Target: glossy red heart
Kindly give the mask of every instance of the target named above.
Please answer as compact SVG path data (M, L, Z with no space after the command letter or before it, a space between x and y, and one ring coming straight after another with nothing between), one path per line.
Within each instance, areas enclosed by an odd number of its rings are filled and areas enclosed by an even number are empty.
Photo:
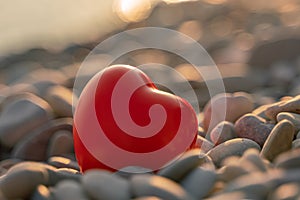
M156 170L168 164L187 150L195 146L198 125L196 115L190 104L185 100L177 96L158 90L148 77L142 71L137 68L125 65L118 65L109 67L96 74L88 83L83 90L79 99L74 115L74 146L77 159L82 171L94 168L99 168L113 171L122 169L132 166L136 166L152 170Z

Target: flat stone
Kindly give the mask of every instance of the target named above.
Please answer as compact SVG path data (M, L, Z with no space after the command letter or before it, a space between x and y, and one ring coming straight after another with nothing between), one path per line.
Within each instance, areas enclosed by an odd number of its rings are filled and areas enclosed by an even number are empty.
M268 137L261 151L261 156L271 161L277 156L281 153L291 149L292 147L292 142L295 134L295 130L293 125L290 121L286 120L282 120L276 125Z
M243 138L237 138L225 142L215 147L206 154L212 159L212 160L214 164L218 167L220 167L223 160L228 157L231 156L242 156L244 152L248 149L253 148L260 150L260 146L255 142L249 139Z
M205 155L200 153L200 149L195 149L187 152L181 157L173 163L159 170L157 174L164 177L168 178L176 182L180 182L187 174L197 167L206 163L210 162L210 158L209 157Z
M47 162L48 164L53 166L57 168L69 168L74 169L78 171L80 170L77 162L73 161L70 159L64 157L54 156L52 157L50 157Z
M203 199L210 191L213 187L217 179L216 173L214 171L205 169L201 167L198 167L195 169L186 176L181 182L182 187L190 194L196 199Z
M288 120L293 123L294 127L295 127L295 131L299 131L300 129L300 114L298 114L287 112L282 112L278 114L276 118L278 122L284 120L284 119Z
M190 200L195 199L189 195L180 185L173 181L169 179L160 176L154 175L148 175L144 174L146 175L136 175L132 177L130 181L131 183L132 193L134 197L151 196L156 196L166 200Z
M254 141L260 145L262 147L269 134L270 134L274 126L275 125L266 122L266 120L253 114L247 114L242 117L236 121L235 126L235 130L238 137L250 139Z
M44 124L33 131L23 140L18 143L14 148L12 152L12 157L26 160L41 161L45 161L47 158L48 144L51 137L59 130L63 130L72 131L72 126L73 120L70 118L60 118L58 119L52 120Z
M276 116L281 112L289 112L293 113L300 114L300 95L298 95L291 99L285 100L285 99L281 101L275 103L270 107L266 109L265 114L272 120L276 120Z
M84 191L80 184L77 182L69 180L64 180L60 182L56 185L56 186L53 193L54 199L61 200L65 200L69 199L76 200L86 200L90 199L84 194Z
M237 136L234 129L234 125L230 122L224 121L222 122L221 122L213 128L213 129L210 133L210 138L212 142L216 145L218 145L228 140L236 138Z
M36 96L32 94L27 93L13 100L3 108L0 118L0 141L4 146L8 147L12 147L32 131L32 130L48 121L48 120L52 118L52 110L48 104L48 103Z
M82 178L82 185L84 189L87 193L89 197L96 200L109 199L114 199L127 200L131 199L130 186L128 181L118 176L114 175L109 172L102 170L90 170L86 172L86 173Z
M222 93L215 96L208 102L204 109L204 114L203 127L205 131L210 132L216 125L222 121L225 121L234 122L243 115L252 111L254 107L253 100L252 100L250 95L246 93L240 92L236 93Z

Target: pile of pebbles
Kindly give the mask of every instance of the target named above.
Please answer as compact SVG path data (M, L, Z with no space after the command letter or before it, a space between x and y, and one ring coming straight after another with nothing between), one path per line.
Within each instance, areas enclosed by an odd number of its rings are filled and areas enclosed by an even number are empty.
M190 72L190 65L183 60L166 52L151 50L131 53L120 58L115 62L137 66L147 62L158 63L170 66L183 73L190 82L197 95L201 110L197 142L198 148L189 151L173 164L154 173L125 175L119 172L115 173L95 169L82 174L76 160L73 147L72 126L72 101L76 101L78 97L73 92L73 86L77 71L82 60L99 41L91 44L73 46L60 52L50 52L44 49L33 49L20 55L14 55L0 61L0 199L64 200L71 199L137 199L142 200L175 199L268 199L273 200L300 199L300 61L299 14L300 4L291 0L285 1L275 0L272 4L259 1L222 1L206 0L170 5L163 3L159 4L148 18L141 22L130 24L128 28L147 26L157 26L175 29L189 35L205 47L216 62L221 72L227 93L223 93L210 96L203 80ZM110 55L100 52L92 62L98 65L107 61ZM76 78L87 82L92 76L88 73ZM150 69L149 74L160 74L159 68ZM169 81L180 87L181 83L167 77Z

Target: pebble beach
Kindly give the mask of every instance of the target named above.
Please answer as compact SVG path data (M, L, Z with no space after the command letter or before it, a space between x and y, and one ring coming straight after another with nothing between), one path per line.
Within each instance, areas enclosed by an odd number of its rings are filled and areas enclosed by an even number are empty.
M197 148L188 151L172 164L152 173L132 174L95 169L82 173L74 152L73 131L73 104L79 97L73 89L75 79L86 81L92 78L95 72L87 72L77 77L77 71L85 58L95 46L106 38L118 32L112 32L89 43L71 45L60 51L52 51L41 48L35 48L16 54L8 55L0 59L0 200L155 200L216 200L220 199L291 200L300 200L300 1L294 0L283 1L277 0L271 3L266 1L207 0L205 1L190 1L173 4L162 2L156 4L149 16L138 22L129 22L121 31L136 28L152 26L168 28L185 34L197 41L205 48L216 64L220 72L225 88L223 93L210 94L203 77L195 75L193 68L187 61L169 52L153 49L131 52L115 60L113 64L123 64L138 66L147 63L158 63L169 66L181 73L191 84L192 90L184 93L194 92L197 98L199 126L196 144ZM100 65L110 59L110 55L99 51L90 62ZM180 81L166 76L166 81L178 88L185 90ZM152 77L162 75L161 69L153 67L146 70ZM109 50L124 45L139 45L125 42L114 46L108 46ZM167 88L158 85L159 89L169 92ZM226 113L219 111L226 107Z

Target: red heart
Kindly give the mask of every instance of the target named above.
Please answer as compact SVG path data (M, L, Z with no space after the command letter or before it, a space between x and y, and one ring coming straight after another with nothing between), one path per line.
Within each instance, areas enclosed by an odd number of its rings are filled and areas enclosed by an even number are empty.
M74 145L77 159L82 171L94 168L98 168L107 169L113 171L132 166L137 166L153 170L156 170L164 166L179 156L185 151L195 146L198 125L196 115L189 103L180 97L158 90L148 77L141 71L137 68L123 65L107 67L94 76L88 83L82 92L74 116Z

